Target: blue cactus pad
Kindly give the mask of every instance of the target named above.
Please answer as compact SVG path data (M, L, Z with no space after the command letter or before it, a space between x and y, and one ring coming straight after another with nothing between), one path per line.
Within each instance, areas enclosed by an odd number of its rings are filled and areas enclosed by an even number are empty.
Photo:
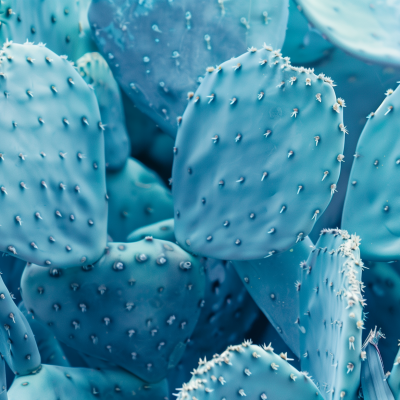
M300 288L301 271L299 265L308 258L313 242L307 237L285 252L273 255L270 257L259 260L247 261L234 261L233 264L246 288L262 311L290 348L298 357L300 356L299 341L299 327L297 323L299 308L299 299L298 292Z
M245 341L242 345L230 346L220 355L216 354L211 361L200 360L199 367L192 372L193 377L188 383L184 384L178 396L178 400L190 399L194 397L200 400L212 398L219 399L238 399L244 396L254 399L272 399L287 400L297 398L304 400L320 399L321 394L310 378L293 367L288 363L286 354L277 355L273 351L273 347L264 345L262 348L251 344L251 341Z
M395 1L376 2L375 4L368 0L356 0L349 2L342 0L295 0L302 9L308 20L318 29L334 44L347 52L365 60L390 65L400 66L400 50L398 39L400 33L399 22L400 4Z
M106 360L124 368L148 382L156 382L165 377L169 368L173 368L179 360L185 348L185 343L195 328L201 309L200 305L204 295L205 276L200 261L189 255L179 247L170 242L149 239L134 243L110 243L106 255L91 267L78 267L65 270L45 269L34 265L26 269L22 279L22 295L27 308L41 321L50 325L58 340L77 350Z
M275 252L285 251L307 235L334 195L340 171L344 141L343 111L336 99L331 80L322 74L316 76L308 69L292 67L288 59L265 45L260 51L252 47L248 53L226 62L208 74L186 109L177 137L173 173L173 189L175 213L175 235L180 244L195 253L221 259L240 260L259 259Z
M105 150L106 168L114 170L122 169L130 153L130 143L124 120L124 112L119 88L104 58L98 53L87 53L77 61L77 65L78 71L85 81L94 88L99 105L102 122L104 126Z
M94 47L91 36L87 15L88 8L90 4L90 0L29 0L28 2L24 0L7 0L0 3L0 42L3 43L7 40L11 40L17 43L22 43L28 40L30 42L43 42L55 53L61 55L66 54L75 61L86 52L91 51Z
M398 194L400 163L400 153L397 145L399 142L398 127L400 119L400 89L386 91L387 96L375 113L372 112L359 140L356 151L356 158L353 164L349 180L348 190L346 196L342 220L342 225L345 229L357 232L367 245L361 249L361 256L367 260L382 261L392 261L400 259L400 231L398 222L400 214L400 199Z
M135 230L130 234L128 235L127 242L135 242L144 239L148 236L153 237L157 239L166 240L171 242L175 242L174 225L174 219L169 219L158 222L142 227Z
M361 278L363 264L359 255L359 236L350 236L347 231L335 230L323 230L314 250L302 267L302 275L300 291L300 317L298 322L301 332L300 338L301 364L302 370L307 370L323 393L325 399L339 400L343 398L356 400L360 382L361 364L364 357L361 351L362 344L363 314L364 301L361 294L362 285Z
M303 15L301 7L296 5L295 0L289 0L289 17L285 40L282 52L290 57L292 63L301 64L315 62L323 58L330 53L333 47L331 43L326 40L322 37L321 33L311 26Z
M18 305L21 300L20 289L20 282L23 271L26 265L26 262L4 253L0 253L0 273L2 274L2 278L5 284L16 304Z
M165 380L155 384L149 384L142 381L133 375L122 369L112 368L99 370L83 368L72 368L48 365L42 365L39 371L29 376L17 377L14 381L8 393L9 400L49 400L72 399L78 400L101 399L117 399L126 400L134 398L136 400L155 399L164 400L168 400L168 386Z
M107 191L109 199L108 218L108 232L114 241L125 241L128 235L137 228L147 225L169 218L173 216L173 204L172 197L170 192L155 173L136 160L129 158L123 169L119 171L108 171L106 175L107 185Z
M139 109L147 114L168 134L175 137L177 128L177 117L181 116L187 103L188 92L194 92L201 81L207 67L216 65L243 52L250 46L261 46L264 41L276 48L281 48L284 39L288 14L288 0L256 0L252 1L232 0L210 1L206 0L144 1L139 2L132 0L94 0L89 11L89 18L93 31L95 40L102 54L106 57L117 80Z
M1 328L0 348L1 358L4 358L11 370L17 375L25 375L35 370L40 366L41 360L40 356L33 333L25 317L15 304L3 281L0 276L0 315L2 330ZM1 378L0 384L2 384Z
M25 317L29 324L35 337L42 363L60 366L69 367L70 364L62 349L60 344L55 337L54 334L49 327L35 319L33 315L29 314L23 302L21 302L18 307L19 309Z
M107 208L105 181L104 142L97 102L93 92L66 59L61 58L43 46L8 44L4 46L1 55L0 89L4 94L0 100L0 105L4 111L0 123L0 250L17 257L41 265L55 265L62 267L91 263L100 258L106 244Z

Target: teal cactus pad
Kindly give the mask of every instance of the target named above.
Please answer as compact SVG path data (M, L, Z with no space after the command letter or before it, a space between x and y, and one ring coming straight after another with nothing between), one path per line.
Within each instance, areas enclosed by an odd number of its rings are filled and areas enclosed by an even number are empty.
M128 235L127 242L135 242L144 239L148 236L158 239L165 240L172 242L176 242L174 231L174 218L169 219L158 222L138 228Z
M323 38L321 33L310 25L304 15L300 6L297 6L294 0L289 0L289 17L285 40L282 50L283 54L290 56L292 63L297 64L301 64L315 62L323 58L329 54L333 48L332 44Z
M297 356L300 357L299 338L300 333L298 324L299 310L299 296L301 273L300 264L307 259L313 244L307 236L304 240L296 244L290 249L283 253L275 254L270 257L258 260L246 261L234 261L233 264L246 288L259 307L273 326L281 336L284 341Z
M63 270L47 269L33 265L27 268L22 278L22 295L27 308L41 321L50 325L58 340L77 350L108 361L126 369L147 382L157 382L166 376L169 368L173 368L179 360L185 348L185 342L191 335L199 317L204 293L205 277L203 269L199 261L172 243L155 239L132 243L110 243L106 255L91 267L79 267Z
M59 400L68 399L81 400L102 399L141 400L153 399L162 400L168 400L168 386L165 380L155 384L150 384L142 381L133 375L123 369L113 368L99 370L84 368L72 368L49 365L42 365L41 369L36 373L28 376L18 377L15 379L8 393L9 400Z
M222 1L196 0L155 1L147 0L139 2L135 0L93 0L89 12L89 19L93 32L93 36L101 52L108 61L117 80L139 109L151 117L163 131L175 138L177 127L177 117L181 116L187 104L188 92L194 92L201 81L207 67L216 65L243 52L250 46L261 46L264 41L276 48L281 48L285 35L288 12L288 0L254 0L250 1L236 0Z
M366 269L363 273L363 282L365 286L364 293L368 310L367 318L365 324L366 332L373 330L378 326L384 334L384 338L379 341L379 350L385 366L389 366L393 361L393 352L398 343L400 328L400 322L397 317L400 312L400 274L396 263L365 262Z
M124 113L120 90L107 63L99 53L87 53L77 61L77 65L78 71L85 81L93 87L98 101L102 122L104 126L105 152L106 165L107 169L116 170L120 169L124 166L127 159L130 154L130 143L124 120Z
M0 105L3 111L0 123L0 250L17 257L41 265L55 265L65 267L92 263L100 258L106 244L107 210L105 179L104 144L98 105L93 92L66 59L58 56L43 46L11 44L7 42L1 53Z
M400 32L398 21L400 10L400 4L396 1L372 2L368 0L354 0L350 2L343 0L295 0L302 9L308 20L318 29L334 44L347 52L367 61L396 66L400 66L400 46L397 39Z
M0 357L0 400L8 400L7 391L7 379L5 365L5 361L3 357Z
M109 199L108 218L108 231L111 237L115 241L125 241L128 235L137 228L147 225L169 218L173 217L173 200L170 192L155 173L136 160L129 158L123 169L119 171L108 171L106 175L107 187L107 191Z
M342 219L342 225L345 229L357 232L363 239L366 245L361 249L361 254L364 259L376 261L392 261L400 259L400 231L398 222L400 215L400 199L398 195L400 160L400 154L397 144L399 140L398 129L400 118L400 89L386 91L387 96L375 113L371 114L359 140L356 151L356 158L353 164L349 180L348 190L346 196Z
M41 360L40 356L33 333L25 317L15 304L3 281L0 276L0 312L1 326L0 349L1 359L4 358L13 373L17 375L25 375L35 370L40 366ZM2 383L0 378L0 385Z
M380 65L372 65L347 54L337 48L315 66L316 73L323 72L334 78L336 84L335 91L337 96L345 100L344 124L348 133L346 137L346 143L344 151L345 161L342 165L340 177L337 187L337 192L326 210L314 227L315 236L310 234L311 240L317 240L320 230L327 227L333 228L340 226L344 202L351 169L353 162L359 160L354 156L356 152L357 142L370 113L378 108L382 100L383 95L388 89L396 87L400 74L400 68L386 68ZM354 231L359 233L358 228Z
M361 364L364 357L361 351L362 344L363 312L364 300L361 293L362 286L361 277L363 264L360 258L359 245L360 239L355 235L350 236L346 231L336 230L322 230L321 236L302 269L302 275L300 292L300 313L299 324L301 331L300 339L301 361L302 370L308 371L323 394L325 400L357 399L358 390L360 383Z
M310 70L291 66L288 59L282 57L280 52L266 46L260 50L251 47L247 53L224 63L218 68L210 71L191 100L185 112L178 132L173 170L173 188L175 215L175 233L178 241L184 248L201 255L222 259L239 260L259 259L288 249L300 239L306 237L334 195L343 157L344 138L343 110L334 92L331 79L321 74L316 76Z
M270 345L261 347L253 345L249 340L240 345L230 346L220 355L216 354L210 362L200 360L199 367L192 372L193 377L188 383L184 384L178 395L178 400L187 400L195 398L199 400L208 399L238 399L245 396L254 399L269 399L290 400L297 398L304 400L321 399L321 394L310 378L290 365L285 359L286 354L276 355Z
M60 344L49 327L35 319L33 315L28 313L24 303L22 301L18 306L19 309L25 317L31 328L35 338L40 355L42 364L47 364L67 367L71 366Z
M46 43L48 48L59 55L68 55L71 59L75 61L85 53L95 48L91 38L91 34L87 17L88 8L90 4L90 0L31 0L27 1L23 0L9 0L0 2L0 43L2 44L8 39L20 44L26 41L38 43Z

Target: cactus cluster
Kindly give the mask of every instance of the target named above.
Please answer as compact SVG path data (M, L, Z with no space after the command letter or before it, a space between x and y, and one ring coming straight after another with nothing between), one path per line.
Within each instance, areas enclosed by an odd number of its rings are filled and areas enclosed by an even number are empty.
M400 400L400 356L397 347L400 338L399 199L400 140L398 135L400 99L399 5L392 1L279 0L1 0L0 11L0 400L129 400L233 400L245 397L264 400Z

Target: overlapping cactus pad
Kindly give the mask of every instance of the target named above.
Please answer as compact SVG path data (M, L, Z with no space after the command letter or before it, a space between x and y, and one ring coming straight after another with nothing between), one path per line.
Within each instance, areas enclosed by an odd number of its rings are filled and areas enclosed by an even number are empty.
M181 116L187 104L188 92L195 91L207 66L219 64L244 52L249 44L261 45L265 41L277 48L282 47L288 15L288 0L255 0L251 1L235 0L221 0L217 1L201 0L139 0L94 0L89 11L89 17L95 41L110 65L116 78L126 92L139 108L155 120L165 132L175 137L177 128L177 117Z
M105 181L104 144L102 125L95 95L66 59L58 56L45 47L28 44L22 45L7 42L1 51L0 62L0 89L3 94L0 99L1 114L0 125L0 251L40 265L55 265L62 267L73 265L87 265L99 259L106 244L107 222L106 215L107 205Z
M53 268L45 268L33 265L27 268L22 278L22 288L24 301L28 310L41 321L49 325L60 341L77 350L111 362L128 370L147 382L156 382L165 377L169 369L176 365L184 352L186 340L190 338L200 314L205 286L205 277L203 269L199 261L174 244L169 242L149 238L135 243L110 243L105 256L92 266L71 268L64 270Z
M194 397L200 400L212 398L217 399L233 399L246 396L251 398L264 400L271 399L287 400L297 398L308 400L321 398L321 394L307 374L300 372L290 365L286 354L275 354L271 345L256 346L246 340L243 344L230 346L223 353L215 355L210 361L200 360L198 368L192 372L193 377L188 383L184 384L178 395L178 400L190 399Z
M210 69L198 90L192 95L181 122L176 142L173 172L173 189L175 213L175 232L178 242L186 249L205 256L224 259L245 260L261 258L287 249L309 234L315 222L327 206L335 192L343 155L345 128L343 124L343 101L335 96L332 79L321 74L317 76L311 70L290 66L290 60L268 46L259 49L251 48L243 55Z
M300 292L300 316L298 322L301 331L300 340L301 362L302 370L308 371L322 392L325 399L356 399L360 382L361 364L365 358L365 354L361 351L362 343L362 331L364 326L363 315L364 300L362 296L362 286L361 277L363 265L359 250L360 238L354 235L349 235L347 231L335 229L322 231L321 236L306 262L302 266L302 272Z
M381 261L394 261L400 259L400 231L398 222L400 215L400 202L398 194L400 165L399 140L398 129L400 118L399 110L400 106L400 89L398 88L394 91L390 88L386 93L386 98L375 112L370 114L357 146L353 165L350 176L343 214L343 227L361 235L367 245L361 251L363 257L368 260ZM356 212L361 209L365 212Z

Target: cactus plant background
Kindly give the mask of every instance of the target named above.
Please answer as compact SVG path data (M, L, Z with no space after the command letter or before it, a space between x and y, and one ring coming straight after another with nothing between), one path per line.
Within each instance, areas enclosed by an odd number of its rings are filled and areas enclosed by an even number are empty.
M316 1L305 0L0 0L0 319L0 400L134 399L145 400L233 400L245 397L264 400L322 399L327 400L400 400L400 333L398 191L399 146L400 6L393 0Z

